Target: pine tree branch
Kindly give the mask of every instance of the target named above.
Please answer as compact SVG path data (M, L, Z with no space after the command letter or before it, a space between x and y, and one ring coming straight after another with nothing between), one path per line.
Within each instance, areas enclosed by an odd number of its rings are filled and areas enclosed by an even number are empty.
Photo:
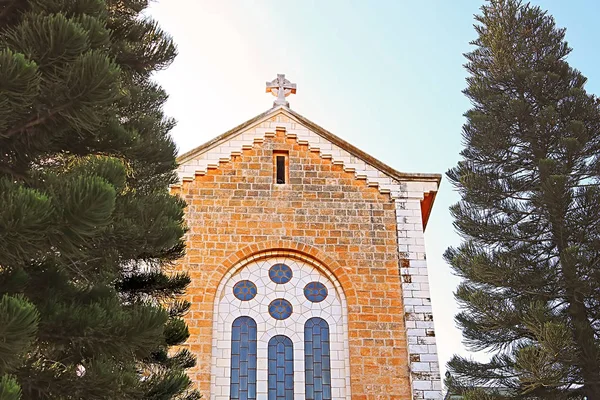
M24 297L41 315L29 348L22 352L13 345L7 353L20 353L14 364L15 383L27 398L120 399L140 399L155 390L155 398L198 400L184 371L195 363L191 354L152 370L149 356L162 348L168 355L172 344L187 339L187 328L182 318L174 325L168 319L187 310L184 303L173 309L160 300L180 297L190 282L185 278L159 286L143 281L136 289L138 296L132 299L117 284L130 266L151 260L159 267L180 258L184 251L184 200L169 197L167 187L175 178L176 148L168 133L174 124L162 111L167 94L150 79L153 72L171 61L176 52L170 38L154 24L143 23L147 0L86 1L0 0L0 47L25 49L35 58L42 81L41 91L33 92L30 97L6 104L12 122L0 132L0 142L11 145L0 167L0 174L20 191L35 191L30 199L0 190L7 201L22 205L23 212L12 219L18 222L28 216L38 225L25 225L15 246L8 246L0 272L0 286ZM9 345L26 337L10 331L1 342ZM118 159L122 162L99 162L100 158ZM21 92L14 79L4 79ZM83 363L86 374L76 375ZM11 360L2 354L0 365ZM140 380L140 371L151 372ZM11 38L8 29L19 30ZM47 93L54 88L61 89L59 93ZM40 248L38 252L20 250Z
M11 168L7 166L0 165L0 174L5 174L10 176L17 180L22 181L26 178L26 175Z
M1 9L0 12L0 21L3 21L11 11L15 8L18 3L19 0L3 0L2 4L0 4Z
M48 122L54 116L65 109L71 106L73 102L69 102L69 103L53 109L42 116L39 116L30 120L24 124L18 127L9 130L1 135L5 138L10 138L16 134L25 132L37 126Z

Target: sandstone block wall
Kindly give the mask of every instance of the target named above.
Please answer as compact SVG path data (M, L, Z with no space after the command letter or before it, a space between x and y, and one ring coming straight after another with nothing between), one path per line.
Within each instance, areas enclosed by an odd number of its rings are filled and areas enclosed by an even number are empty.
M173 189L188 202L186 217L190 230L187 236L187 254L177 267L190 273L193 281L187 292L192 305L188 318L191 336L186 346L197 356L198 364L191 374L205 398L210 398L210 382L214 296L219 283L232 265L255 253L269 249L293 251L313 257L329 269L341 285L347 300L351 391L353 399L411 399L408 346L402 297L401 264L398 249L398 228L396 216L396 202L389 196L355 178L354 174L308 150L308 146L286 137L284 131L278 130L275 135L223 163ZM273 150L289 152L289 184L278 185L273 182Z

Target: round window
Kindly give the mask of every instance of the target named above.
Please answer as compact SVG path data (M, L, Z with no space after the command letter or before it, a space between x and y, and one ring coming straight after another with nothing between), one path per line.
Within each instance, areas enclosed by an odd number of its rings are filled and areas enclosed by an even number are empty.
M276 299L271 302L268 307L269 313L272 317L278 320L283 320L287 318L292 314L293 310L292 306L287 300L283 299Z
M248 280L243 280L238 282L234 285L233 290L234 296L238 299L242 301L247 301L251 300L255 297L257 293L257 289L256 285L252 282Z
M288 282L292 279L293 274L291 268L284 264L274 264L269 270L269 276L272 281L278 284L284 284Z
M307 299L313 303L317 303L323 301L327 297L328 293L327 289L323 283L317 282L310 282L305 286L304 290L304 294Z

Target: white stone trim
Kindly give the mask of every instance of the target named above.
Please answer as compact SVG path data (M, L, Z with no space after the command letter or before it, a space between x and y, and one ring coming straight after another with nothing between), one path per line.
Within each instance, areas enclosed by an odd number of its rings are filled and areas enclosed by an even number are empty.
M423 197L412 197L395 200L398 232L398 248L400 259L408 260L408 266L402 265L400 271L401 275L409 358L410 374L413 400L439 400L443 398L440 372L438 359L432 309L430 297L420 202Z
M254 145L263 143L265 138L274 136L276 130L285 130L286 138L295 139L299 145L307 145L309 151L317 153L324 159L331 159L334 164L343 166L344 170L355 174L355 178L365 180L369 187L378 187L381 193L389 193L392 198L399 198L403 193L401 184L371 165L354 156L345 150L327 140L298 122L294 122L293 117L281 110L277 114L268 116L262 121L233 136L223 143L219 143L181 164L178 169L178 174L180 181L193 181L196 175L205 175L209 169L218 168L220 163L229 162L232 156L241 155L244 149L252 149ZM437 182L408 182L420 185L425 184L430 187L428 191L437 189ZM275 116L275 121L269 121Z
M312 265L291 254L277 254L263 258L253 257L231 269L225 276L218 287L215 298L213 328L213 350L211 370L211 400L229 400L229 389L232 322L240 316L249 316L257 322L257 399L267 400L267 358L268 342L271 337L281 334L288 336L294 344L294 375L295 399L301 400L305 399L304 352L304 324L311 317L321 317L329 324L331 348L330 352L332 387L332 398L338 400L350 400L350 376L347 311L346 299L340 285L331 273L317 264ZM284 298L292 304L294 311L289 318L279 321L272 318L267 311L269 303L276 298ZM247 279L255 283L259 292L253 300L242 302L233 296L233 286L238 281ZM303 292L304 286L311 281L319 281L328 288L328 297L320 303L312 303L305 299ZM291 281L285 284L274 284L267 275L270 266L277 263L284 263L292 268L294 275Z

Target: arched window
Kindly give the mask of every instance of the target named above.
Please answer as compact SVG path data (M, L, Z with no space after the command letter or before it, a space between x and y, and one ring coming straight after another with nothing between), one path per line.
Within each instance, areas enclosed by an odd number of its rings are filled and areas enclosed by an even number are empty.
M249 400L256 400L257 362L257 326L255 321L251 317L243 316L234 320L232 327L231 348L231 369L230 392L230 399Z
M309 400L351 400L347 327L347 305L341 286L334 276L322 267L287 253L258 257L238 268L234 268L224 278L217 289L213 318L213 357L211 363L211 383L209 400L291 400L299 398Z
M294 400L294 382L293 359L293 345L291 340L287 336L281 335L276 335L269 340L268 347L268 400Z
M331 383L330 343L329 332L329 326L325 320L321 318L315 317L307 320L305 324L304 331L305 363L305 382L306 400L332 400Z

